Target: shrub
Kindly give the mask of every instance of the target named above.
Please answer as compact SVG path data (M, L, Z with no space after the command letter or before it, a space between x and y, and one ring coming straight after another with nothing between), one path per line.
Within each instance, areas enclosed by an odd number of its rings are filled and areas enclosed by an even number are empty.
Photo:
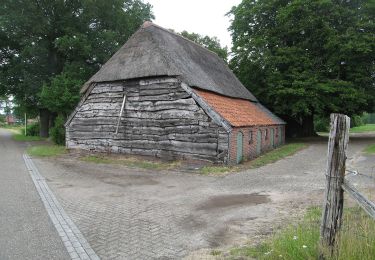
M315 118L314 119L314 127L316 132L328 132L329 130L329 120L330 119L321 117L317 117Z
M27 126L27 131L26 135L29 136L39 136L39 123L33 123L35 124L31 124Z
M351 127L354 127L364 125L364 122L362 117L358 115L354 115L356 116L352 116L351 119Z
M64 125L65 119L63 116L59 115L60 116L57 116L55 120L54 125L50 130L50 136L53 142L59 145L64 145L65 143L65 130Z

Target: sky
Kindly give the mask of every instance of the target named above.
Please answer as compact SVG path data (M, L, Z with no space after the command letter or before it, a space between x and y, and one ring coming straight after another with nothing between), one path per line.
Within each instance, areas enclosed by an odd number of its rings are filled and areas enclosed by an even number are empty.
M220 40L221 45L231 47L231 37L228 28L230 25L230 17L224 15L231 10L231 7L239 4L242 0L146 0L143 2L149 2L153 7L153 11L155 18L154 23L168 29L173 29L177 32L185 31L197 33L202 35L215 36Z

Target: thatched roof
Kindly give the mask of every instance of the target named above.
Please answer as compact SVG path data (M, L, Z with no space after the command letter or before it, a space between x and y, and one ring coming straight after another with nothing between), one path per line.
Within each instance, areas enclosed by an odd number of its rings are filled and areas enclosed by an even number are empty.
M218 93L227 96L255 101L258 101L240 82L222 59L218 55L183 37L147 21L102 67L97 73L87 81L80 92L85 92L91 83L96 82L113 81L156 76L177 76L190 86Z

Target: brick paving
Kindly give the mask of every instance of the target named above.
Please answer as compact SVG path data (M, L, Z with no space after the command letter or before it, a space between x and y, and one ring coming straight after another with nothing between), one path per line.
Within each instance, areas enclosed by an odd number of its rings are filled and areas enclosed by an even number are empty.
M255 241L295 216L303 214L303 210L312 205L320 205L323 196L326 141L311 144L308 148L278 162L258 169L254 169L239 173L216 177L187 173L139 170L122 166L97 164L82 162L72 158L38 159L34 160L65 210L101 259L180 259L185 257L189 259L209 258L209 253L212 248L224 249L236 244ZM367 139L357 139L350 146L349 159L360 152L368 143ZM208 255L195 253L207 248Z
M80 259L85 260L95 260L99 259L99 258L78 229L71 219L67 215L46 183L45 179L41 176L38 170L28 155L23 155L24 160L27 168L36 188L47 211L49 216L65 246L72 260L76 260Z

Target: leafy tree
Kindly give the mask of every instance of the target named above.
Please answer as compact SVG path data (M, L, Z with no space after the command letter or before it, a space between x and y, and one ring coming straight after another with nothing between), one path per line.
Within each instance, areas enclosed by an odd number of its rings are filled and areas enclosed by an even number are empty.
M244 0L238 6L233 8L230 13L234 18L230 28L233 40L233 58L231 62L231 66L240 79L261 101L265 103L274 111L286 119L290 125L296 125L300 134L306 136L314 134L314 128L313 121L314 115L325 117L332 112L346 113L350 116L360 114L364 111L373 109L375 97L374 80L374 71L375 45L374 36L375 28L374 24L375 4L370 0L343 1L339 0L291 0L272 0L266 1Z
M23 110L39 112L41 124L41 136L47 136L51 113L67 115L79 99L79 89L82 83L98 70L144 21L152 19L151 5L145 3L141 0L57 0L53 1L35 0L3 0L0 6L0 94L12 94L18 104Z
M228 58L228 49L225 45L225 47L221 47L219 39L216 37L203 36L199 34L194 33L190 33L186 31L183 31L179 34L182 36L201 45L206 48L214 52L226 62L227 62Z

